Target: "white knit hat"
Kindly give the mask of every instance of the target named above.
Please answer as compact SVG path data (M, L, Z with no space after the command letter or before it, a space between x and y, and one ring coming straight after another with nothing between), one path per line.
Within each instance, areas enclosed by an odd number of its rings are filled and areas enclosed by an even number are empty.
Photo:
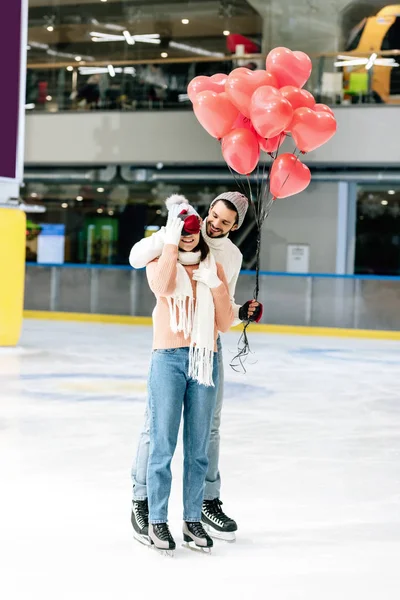
M237 211L238 215L238 229L242 225L246 215L248 209L249 203L247 197L242 194L238 192L225 192L216 197L211 203L210 208L212 208L217 201L224 200L228 201L234 205Z
M174 194L169 197L165 201L168 211L168 222L173 218L177 217L186 222L188 219L187 227L182 229L182 236L191 235L200 231L201 223L202 221L200 216L194 208L190 205L188 200L182 195ZM193 222L192 216L195 216L198 222L196 227L196 221Z
M165 204L168 210L168 220L172 218L177 217L183 210L187 210L187 215L195 215L199 217L199 215L195 209L190 204L186 197L182 195L178 194L174 194L165 199Z

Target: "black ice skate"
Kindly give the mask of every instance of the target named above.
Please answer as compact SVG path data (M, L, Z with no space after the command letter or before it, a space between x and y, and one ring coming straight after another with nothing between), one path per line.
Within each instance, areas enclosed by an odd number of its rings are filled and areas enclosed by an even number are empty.
M183 522L183 530L184 546L190 549L195 550L199 550L210 554L213 544L213 540L208 535L204 529L201 522Z
M136 540L145 545L150 546L151 542L148 535L148 503L147 499L145 500L132 500L131 521L133 528L133 535Z
M237 529L237 525L235 521L227 516L222 509L222 502L217 498L210 500L204 500L202 507L202 522L207 532L214 538L230 542L234 542L236 539L235 533Z
M171 534L167 523L157 523L153 524L150 522L148 532L151 544L160 552L169 556L174 556L174 552L176 545L174 540Z

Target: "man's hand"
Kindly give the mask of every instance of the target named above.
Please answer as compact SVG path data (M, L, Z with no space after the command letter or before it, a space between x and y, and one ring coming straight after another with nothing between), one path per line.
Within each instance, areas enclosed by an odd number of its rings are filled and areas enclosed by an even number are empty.
M254 299L246 302L239 310L239 316L240 320L245 321L257 322L258 323L261 319L263 312L263 305Z

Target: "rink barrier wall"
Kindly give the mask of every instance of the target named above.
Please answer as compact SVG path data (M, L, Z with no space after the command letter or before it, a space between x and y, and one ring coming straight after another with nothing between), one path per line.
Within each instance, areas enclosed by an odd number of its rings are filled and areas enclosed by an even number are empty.
M387 331L316 327L292 326L279 325L251 324L248 330L253 333L261 333L326 337L397 340L400 341L400 331ZM91 323L114 324L136 326L152 326L152 321L151 317L142 317L115 315L84 313L73 313L46 311L33 311L27 310L23 312L25 319L68 321ZM240 331L242 326L232 327L232 331Z
M379 331L400 331L400 277L390 276L316 274L307 274L271 272L261 272L259 298L264 305L264 312L260 325L299 327L347 329ZM141 318L150 318L156 301L149 287L145 270L135 270L128 266L98 265L49 265L30 263L26 266L25 310L116 316L120 320L134 318L136 323L142 323ZM236 302L241 305L252 297L255 284L255 272L243 270L236 285Z

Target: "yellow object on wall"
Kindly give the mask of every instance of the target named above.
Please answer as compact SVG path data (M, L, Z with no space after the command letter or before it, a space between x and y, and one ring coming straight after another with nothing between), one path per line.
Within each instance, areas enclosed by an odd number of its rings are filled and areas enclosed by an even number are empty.
M0 346L15 346L18 342L22 327L24 294L25 266L26 220L25 213L17 209L0 207Z

